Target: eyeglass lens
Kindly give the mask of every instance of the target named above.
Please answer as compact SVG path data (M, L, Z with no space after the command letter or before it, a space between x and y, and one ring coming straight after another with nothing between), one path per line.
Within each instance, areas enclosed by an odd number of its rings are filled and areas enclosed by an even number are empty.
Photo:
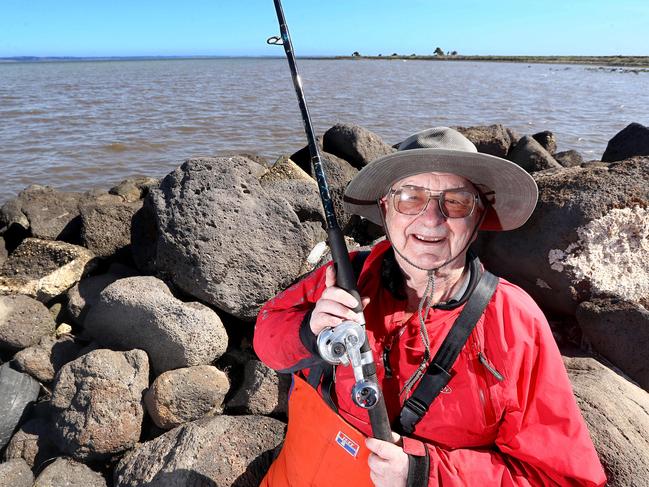
M396 211L403 214L410 215L417 215L424 211L431 199L437 199L441 213L448 218L463 218L468 216L472 213L475 203L475 195L469 191L461 190L449 190L437 192L433 192L425 188L421 188L412 186L404 186L394 192L394 204Z

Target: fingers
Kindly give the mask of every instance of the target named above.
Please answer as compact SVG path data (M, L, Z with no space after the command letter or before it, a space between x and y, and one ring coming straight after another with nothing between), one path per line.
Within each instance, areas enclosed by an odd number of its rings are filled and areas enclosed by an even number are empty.
M366 440L366 445L371 452L368 458L368 465L370 469L370 477L376 487L388 487L405 486L408 472L408 457L401 447L391 443L371 438ZM399 442L400 436L393 433L393 439Z
M368 438L366 441L367 448L381 460L390 461L400 457L403 453L403 448L392 443L372 438Z
M336 280L336 273L334 265L331 265L326 269L325 274L325 285L327 288L331 287L335 284Z

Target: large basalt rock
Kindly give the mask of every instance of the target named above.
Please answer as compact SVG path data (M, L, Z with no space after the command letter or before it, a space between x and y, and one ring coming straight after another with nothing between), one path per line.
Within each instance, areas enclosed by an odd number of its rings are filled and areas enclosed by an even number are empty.
M228 339L227 334L219 317L213 310L198 302L185 303L175 298L164 282L152 276L140 276L121 279L108 286L101 292L99 301L89 311L84 322L85 332L103 346L116 347L120 349L141 348L148 353L152 369L158 374L167 370L189 366L210 364L226 351Z
M24 423L11 439L5 451L5 459L23 459L32 468L37 472L41 471L42 467L53 458L57 457L60 453L52 441L52 426L50 422L43 418L35 418Z
M547 152L554 156L557 148L557 144L555 135L550 131L543 131L533 134L532 136Z
M267 169L243 157L190 159L163 180L159 188L150 193L157 216L159 233L156 264L159 270L169 276L180 289L243 320L253 320L262 304L288 285L298 274L312 243L310 233L303 228L297 216L285 198L264 189L258 179Z
M603 298L581 303L577 309L576 314L577 321L585 337L593 348L621 369L643 388L649 392L649 363L646 359L649 346L649 311L642 305L614 298Z
M216 416L199 420L176 428L153 440L143 444L123 457L115 469L114 478L114 487L180 487L189 485L247 487L258 486L269 465L269 451L273 450L283 439L285 425L274 419L258 416Z
M130 256L131 233L132 221L135 215L142 207L142 200L132 202L122 202L85 205L80 207L81 223L81 238L83 245L89 249L96 255L100 257L108 257L115 256L119 258L126 258Z
M41 382L47 383L52 381L57 371L65 364L77 358L83 348L80 344L76 343L71 335L64 335L59 338L52 336L46 336L41 339L38 344L22 350L15 354L12 360L16 368L21 371L27 373Z
M562 167L542 145L531 136L523 136L511 150L508 155L508 159L517 164L530 173L547 169Z
M0 266L3 266L2 265L6 260L8 256L8 252L6 246L4 238L0 235Z
M32 471L25 461L21 459L12 459L0 464L0 486L7 487L32 487L34 479Z
M63 366L59 372L54 384L51 402L54 422L54 439L60 450L79 460L104 460L115 454L132 448L140 437L144 411L142 400L143 393L148 386L149 366L146 353L141 350L133 350L126 352L116 352L104 349L100 349L88 353Z
M96 261L93 253L82 247L63 242L42 240L33 238L26 238L4 263L0 270L0 295L13 294L22 294L30 296L42 302L46 302L66 291L96 266Z
M44 469L37 478L34 485L38 487L107 487L107 483L104 477L99 473L94 471L89 467L83 464L68 458L58 458Z
M164 429L170 429L185 423L193 421L209 414L216 414L222 412L222 403L229 389L229 380L225 373L212 366L204 365L168 371L158 376L145 395L144 400L149 414L157 426Z
M355 168L360 169L372 161L381 157L395 152L394 148L384 142L380 136L360 126L351 124L336 124L324 133L323 140L323 145L324 151L337 156L347 161Z
M596 163L561 170L539 172L534 175L540 191L539 203L530 220L521 228L513 231L485 233L481 236L480 255L487 268L493 272L522 286L546 309L560 313L573 315L579 303L599 295L618 295L630 301L637 301L649 295L649 217L646 209L649 205L649 156L610 164Z
M614 487L645 486L649 477L649 394L621 377L592 358L564 358L575 395L608 478L607 486Z
M134 202L143 198L148 192L150 188L158 185L160 180L145 176L136 176L125 180L124 180L116 186L110 189L108 193L119 196L126 202Z
M649 155L649 127L636 123L631 123L610 140L602 157L602 161L607 162L619 161L637 156L644 156Z
M279 374L258 360L251 360L245 364L243 382L238 390L228 402L226 406L227 411L236 414L283 415L287 414L288 392L290 385L290 375Z
M578 166L584 162L583 158L580 153L574 150L569 150L556 153L554 155L555 160L564 167L571 167Z
M471 141L476 147L479 152L488 154L503 158L506 157L513 142L510 132L501 124L493 124L495 125L484 126L462 127L455 127L455 129L461 133Z
M47 307L40 302L30 297L22 295L12 295L8 296L0 296L0 350L18 351L36 344L44 335L54 335L56 324Z
M2 413L0 416L0 451L8 443L15 430L23 419L24 413L29 404L37 399L40 389L38 382L28 375L12 369L9 363L0 365L0 410Z
M117 263L113 263L109 268L107 273L93 276L82 279L69 290L67 294L68 299L67 306L67 310L68 314L74 323L82 325L89 310L98 302L101 291L114 282L123 278L136 276L137 272L133 269L127 266Z

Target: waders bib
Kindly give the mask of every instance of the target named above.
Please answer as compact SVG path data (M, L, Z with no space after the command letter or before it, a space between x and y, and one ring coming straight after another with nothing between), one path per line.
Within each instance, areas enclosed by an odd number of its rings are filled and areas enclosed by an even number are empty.
M356 487L372 487L367 460L370 452L365 445L365 436L328 407L317 391L297 375L293 375L293 383L289 401L289 422L284 444L281 451L261 483L260 487L330 487L340 485L352 485Z

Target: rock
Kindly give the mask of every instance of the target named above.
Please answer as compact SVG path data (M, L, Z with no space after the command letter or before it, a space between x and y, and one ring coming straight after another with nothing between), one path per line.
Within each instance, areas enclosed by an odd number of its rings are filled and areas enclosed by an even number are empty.
M54 334L56 324L48 309L39 301L24 295L11 295L9 296L0 296L0 350L17 351L35 345L43 336Z
M5 459L23 459L35 471L40 471L42 466L53 458L57 457L60 452L51 441L52 431L50 423L45 418L31 419L24 423L11 439L6 449L5 454Z
M592 358L564 358L576 398L589 429L591 437L607 474L609 487L645 486L649 475L649 394L624 379Z
M5 262L8 256L8 251L7 251L4 238L0 235L0 267Z
M228 337L219 317L213 310L198 302L185 303L175 298L162 280L149 276L141 276L121 279L108 286L101 292L99 301L90 309L84 322L86 333L103 346L116 347L121 349L140 348L148 353L152 369L158 374L167 370L189 366L210 364L224 353L227 347Z
M221 413L223 400L229 389L229 381L225 373L212 366L204 365L167 371L157 377L145 395L144 400L149 414L157 426L164 429L170 429L185 423L193 421L209 414Z
M150 188L159 184L159 180L154 178L143 176L135 176L135 177L127 179L109 190L109 193L115 195L120 196L125 202L134 202L140 200L147 194Z
M7 294L23 294L33 297L42 302L46 302L64 292L72 286L95 267L96 263L93 253L85 248L63 242L42 240L33 238L26 238L10 256L0 269L0 295Z
M46 336L42 338L38 344L20 351L14 355L13 362L18 370L27 373L41 382L52 382L56 373L62 366L78 357L83 347L75 342L73 337L69 335L64 335L58 339L53 336Z
M480 238L481 246L479 253L487 269L523 287L545 310L567 315L574 315L577 305L595 296L607 295L622 296L635 303L649 295L649 215L645 208L649 207L649 156L611 164L593 163L578 167L565 168L558 172L541 172L533 174L540 190L539 202L533 216L522 228L508 232L484 232Z
M242 385L226 405L227 413L238 414L251 414L256 415L287 414L288 390L290 386L290 375L279 374L258 360L251 360L245 364L244 373L244 379Z
M577 151L573 150L569 150L553 154L554 155L555 160L564 167L569 167L578 166L584 162L582 156Z
M106 481L102 475L83 464L68 458L58 458L44 469L37 478L34 486L41 487L107 487Z
M513 141L510 134L506 128L500 124L485 126L463 127L455 127L455 129L461 133L471 141L476 147L479 152L492 155L503 158L507 156Z
M98 302L100 293L109 285L118 280L127 277L132 277L136 275L136 271L129 267L118 263L113 263L109 268L107 273L89 277L82 279L67 292L68 300L67 311L75 324L83 325L84 319L90 308Z
M602 157L602 161L607 162L619 161L631 158L635 156L645 156L649 155L649 127L636 123L631 123L610 140Z
M649 311L642 305L614 298L602 298L581 303L577 309L576 317L585 337L593 348L597 352L605 357L627 374L643 388L649 392L649 364L646 359L646 352L649 347Z
M5 487L32 487L34 480L32 472L28 464L23 459L13 459L0 464L0 486Z
M157 241L159 236L156 221L156 213L150 198L143 199L143 207L133 215L131 229L131 256L137 269L146 274L154 274L156 271L155 263L157 254Z
M288 285L298 274L311 242L311 233L304 229L286 199L264 189L257 179L266 169L251 161L240 157L195 159L189 160L163 180L159 188L150 193L157 217L159 233L156 264L159 271L169 276L177 286L185 292L240 319L250 321L254 320L261 305Z
M59 323L63 322L66 316L66 311L64 305L60 302L50 302L48 305L48 309L51 315L55 322L55 323Z
M82 193L64 192L46 186L32 185L21 192L18 196L21 211L29 220L32 236L36 238L50 240L61 240L75 243L79 241L80 221L79 217L78 204Z
M63 366L57 375L53 388L51 403L55 430L53 437L58 447L64 452L79 460L104 460L115 454L132 448L139 439L144 413L142 398L144 391L148 386L149 366L146 353L141 350L133 350L126 352L116 352L104 349L100 349L88 353Z
M381 157L395 152L394 148L387 144L376 134L360 126L351 124L336 124L324 133L323 140L323 147L324 151L337 156L347 161L355 168L360 169L372 161Z
M17 197L5 202L0 209L0 228L7 229L15 226L19 226L25 231L29 230L30 224L26 215L22 212L21 205L21 200Z
M313 178L290 159L289 157L283 156L278 159L272 167L259 178L260 183L265 187L272 186L273 183L290 180L296 180L303 181L307 183L317 190L317 184Z
M19 424L29 404L37 399L40 388L39 384L32 378L28 375L17 371L11 368L9 363L0 365L0 410L2 413L0 417L0 451L8 443L14 431Z
M508 159L517 164L528 172L534 172L552 168L561 168L562 166L554 159L550 153L546 150L531 136L523 136L511 150L508 155Z
M308 145L289 156L289 159L295 163L299 167L308 174L312 175L311 158L310 151ZM321 152L324 152L323 145L323 136L316 136L316 142Z
M552 155L554 155L556 151L557 147L556 138L554 134L550 131L544 131L531 135L546 151Z
M178 487L192 485L246 487L258 486L268 467L268 452L276 447L283 439L285 425L278 420L259 416L214 416L180 426L151 441L143 444L123 457L115 469L114 478L114 487Z
M110 257L114 255L122 259L130 256L131 232L132 221L135 213L142 208L142 201L138 200L134 202L123 202L108 204L94 204L80 207L81 221L81 238L83 245L89 249L96 255L100 257Z

